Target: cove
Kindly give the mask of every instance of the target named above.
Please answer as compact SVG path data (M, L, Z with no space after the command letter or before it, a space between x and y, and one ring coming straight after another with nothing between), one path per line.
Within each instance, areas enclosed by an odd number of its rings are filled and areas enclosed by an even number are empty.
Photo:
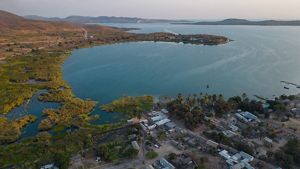
M137 27L141 29L136 32L150 32L165 31L190 34L205 33L221 35L225 35L234 41L224 45L212 46L203 46L184 44L153 42L137 42L100 46L76 50L71 55L66 61L63 66L64 79L70 84L76 96L84 99L88 98L99 102L99 105L107 103L122 96L129 95L133 95L176 96L178 93L189 94L204 92L222 94L226 97L240 95L245 92L250 96L257 95L271 98L283 94L294 94L300 91L295 87L290 87L290 90L284 90L284 85L279 81L284 80L300 84L300 66L299 47L295 47L300 43L300 29L295 27L267 27L245 26L207 26L156 24L120 24L112 26L127 27ZM121 118L119 113L108 113L102 112L98 106L93 113L100 114L100 119L95 123L100 124L114 122ZM205 87L209 85L209 90Z

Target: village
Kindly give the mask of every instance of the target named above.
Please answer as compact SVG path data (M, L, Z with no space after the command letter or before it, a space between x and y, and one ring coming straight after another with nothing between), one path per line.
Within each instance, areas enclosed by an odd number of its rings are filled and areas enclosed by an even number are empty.
M152 111L143 113L141 118L134 118L127 121L128 125L134 128L135 132L124 136L127 141L127 146L134 148L137 152L136 156L130 159L122 159L118 161L110 163L105 162L96 152L91 156L87 158L83 157L78 157L72 161L71 168L79 168L79 166L86 166L86 162L89 161L88 168L129 169L133 168L142 169L180 169L184 168L191 169L209 168L220 169L226 168L235 169L252 169L256 168L273 169L281 169L270 157L291 139L299 139L300 136L299 129L294 127L299 127L300 111L299 113L300 100L297 95L297 99L290 100L286 99L282 100L287 106L289 110L281 118L273 117L267 119L261 115L256 115L250 112L237 109L236 112L229 113L222 117L204 116L205 122L194 130L188 129L181 120L170 116L171 112L163 106L155 106ZM274 111L268 108L268 104L264 103L268 112ZM272 134L266 134L268 131L273 131ZM115 135L115 137L120 137L120 135Z

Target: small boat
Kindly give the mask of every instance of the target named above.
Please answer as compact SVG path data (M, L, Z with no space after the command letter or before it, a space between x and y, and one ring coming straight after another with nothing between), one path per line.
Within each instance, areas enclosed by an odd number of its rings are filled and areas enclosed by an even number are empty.
M285 86L284 89L290 90L289 89L289 88Z
M208 90L209 86L208 83L206 87Z

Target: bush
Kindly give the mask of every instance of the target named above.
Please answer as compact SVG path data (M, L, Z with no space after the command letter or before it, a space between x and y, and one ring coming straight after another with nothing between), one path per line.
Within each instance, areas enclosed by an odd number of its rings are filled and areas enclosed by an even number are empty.
M157 157L158 155L158 153L154 151L150 151L146 153L146 157L149 159L153 159Z

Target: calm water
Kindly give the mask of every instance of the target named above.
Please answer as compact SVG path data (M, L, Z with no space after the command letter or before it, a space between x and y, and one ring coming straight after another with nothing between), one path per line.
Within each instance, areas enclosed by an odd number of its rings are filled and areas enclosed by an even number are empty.
M158 24L114 24L111 26L140 28L142 29L134 32L156 32L160 31L187 34L203 33L221 35L226 36L235 41L228 44L217 46L203 46L168 43L140 42L101 46L85 49L76 50L63 66L64 77L71 86L75 94L82 98L90 98L101 103L107 103L119 97L126 95L139 95L150 94L156 96L164 95L173 96L179 93L189 94L203 92L215 93L217 94L221 93L227 97L235 95L239 95L245 91L250 97L255 94L271 98L274 95L278 95L292 93L298 93L300 89L290 86L290 90L283 89L284 85L279 82L283 80L300 84L300 50L299 46L300 42L300 27L271 27L249 26L202 26ZM100 123L111 119L111 114L103 113L98 109L93 113L100 113L102 117ZM114 118L118 118L118 114L113 114ZM208 83L210 88L206 89Z
M99 105L125 95L141 95L148 94L156 96L166 95L173 96L179 93L190 94L204 92L221 94L228 97L246 92L249 96L258 95L271 98L275 95L298 93L300 90L292 86L288 86L290 90L283 89L284 85L279 82L283 80L300 84L300 27L271 27L249 26L202 26L158 24L114 24L111 26L142 28L138 32L172 32L185 34L206 33L226 36L235 41L224 45L216 46L202 46L168 43L141 42L110 45L76 50L63 66L64 77L71 86L75 95L81 98L90 98L100 103L92 114L100 114L100 119L93 122L99 124L115 122L125 117L118 113L107 113L100 111ZM35 96L29 106L29 113L37 115L39 120L25 129L24 136L34 135L37 131L37 125L41 118L40 114L43 108L58 106L38 102ZM206 89L208 83L210 88Z
M38 126L41 121L44 117L43 118L42 113L43 109L48 108L56 109L60 106L59 105L58 103L42 102L39 101L38 98L39 95L46 92L45 90L40 90L31 98L30 102L26 102L22 105L14 109L8 114L7 118L10 120L18 119L26 115L31 114L37 117L37 120L34 122L27 125L22 131L22 136L20 137L24 138L36 135L38 132Z

